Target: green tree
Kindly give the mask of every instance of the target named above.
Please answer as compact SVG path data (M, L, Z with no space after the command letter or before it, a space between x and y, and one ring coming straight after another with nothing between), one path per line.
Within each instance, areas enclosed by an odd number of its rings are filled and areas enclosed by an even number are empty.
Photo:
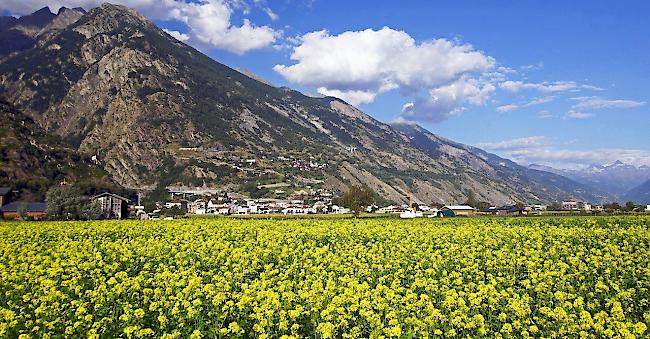
M161 210L160 214L164 216L178 217L183 216L187 214L187 210L175 206L170 209L165 209Z
M629 201L625 204L624 211L631 212L637 207L635 203L631 201Z
M341 197L341 204L345 207L349 208L357 216L363 209L365 207L373 204L375 199L374 200L375 192L365 184L360 186L356 185L351 186L349 190Z
M21 219L24 220L28 220L28 213L27 204L25 203L21 203L17 209L17 212Z
M49 189L46 195L47 208L48 218L52 220L87 220L98 219L102 213L101 207L97 202L93 201L83 194L79 188L72 186L56 186Z
M478 208L479 202L476 197L476 195L473 190L469 190L468 193L467 201L464 203L467 205L476 208Z

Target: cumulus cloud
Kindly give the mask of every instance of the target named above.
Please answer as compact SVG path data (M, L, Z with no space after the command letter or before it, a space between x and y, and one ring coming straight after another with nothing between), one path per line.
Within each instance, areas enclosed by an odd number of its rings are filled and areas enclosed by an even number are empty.
M547 96L549 97L534 98L528 102L521 104L510 104L499 106L497 107L497 111L503 113L522 108L526 108L535 106L539 105L553 101L556 98L552 96Z
M277 64L273 69L290 82L302 85L319 87L319 93L331 95L335 94L353 104L371 103L377 95L397 88L405 96L418 97L410 107L414 109L418 107L417 112L422 108L432 109L422 115L438 118L440 112L451 113L459 108L451 103L484 103L484 95L494 90L494 86L477 83L481 80L471 79L471 75L478 75L494 68L495 63L494 59L475 49L470 45L444 39L439 39L422 42L418 42L405 32L385 27L379 30L348 31L337 35L332 35L325 30L308 33L301 36L291 55L292 65ZM422 91L429 92L431 98L422 98ZM415 114L416 110L406 111Z
M594 114L582 112L578 111L570 110L565 114L564 119L577 119L581 120L588 119L594 116L592 115Z
M578 102L572 106L575 109L594 109L617 108L634 108L643 106L647 103L642 101L629 100L617 99L613 100L601 98L601 97L592 96L590 97L579 97L571 98Z
M466 109L461 104L466 103L474 105L483 105L495 90L495 86L488 82L483 82L473 78L464 77L448 85L438 87L430 90L428 96L424 98L418 98L414 101L405 105L402 110L401 115L404 119L414 121L423 120L433 122L439 122L462 113Z
M231 19L236 10L246 14L250 10L244 0L204 0L193 2L178 0L115 0L111 3L121 4L135 9L152 19L181 22L187 26L187 32L168 31L169 34L182 41L186 41L201 47L225 49L237 54L242 54L248 51L265 47L272 45L281 34L269 26L256 26L245 18L241 25L234 24ZM55 12L62 6L69 7L82 7L88 10L99 5L104 1L98 0L58 0L53 1L33 0L8 0L0 4L0 9L4 9L16 14L27 14L47 5ZM267 7L261 8L273 19L275 14Z
M500 88L510 92L518 92L524 90L532 90L549 93L556 92L573 91L581 89L594 90L601 90L603 89L592 85L583 85L573 81L563 81L547 82L535 83L509 80L502 82L499 86Z

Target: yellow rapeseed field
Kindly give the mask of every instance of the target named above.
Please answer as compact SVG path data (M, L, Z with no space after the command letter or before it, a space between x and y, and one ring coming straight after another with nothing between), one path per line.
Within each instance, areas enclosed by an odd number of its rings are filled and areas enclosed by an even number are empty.
M650 324L650 217L612 217L608 218L401 220L385 219L268 221L227 219L164 221L123 221L20 223L0 223L0 337L40 338L67 337L113 338L118 337L208 338L223 337L288 337L345 338L368 337L552 337L595 338L606 337L647 338Z

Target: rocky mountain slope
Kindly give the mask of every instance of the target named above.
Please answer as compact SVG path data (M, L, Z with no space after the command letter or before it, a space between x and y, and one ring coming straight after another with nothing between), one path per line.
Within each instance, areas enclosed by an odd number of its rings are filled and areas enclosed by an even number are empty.
M94 190L105 188L115 191L117 185L113 182L105 171L88 157L80 154L66 144L57 136L48 134L31 119L12 107L6 102L0 100L0 186L8 186L20 191L21 198L27 200L42 200L48 188L64 181L76 184L82 188Z
M429 152L430 156L443 163L450 164L451 168L472 169L476 170L473 174L478 181L487 179L492 183L501 183L495 189L504 192L510 191L509 195L526 194L530 197L528 201L542 201L547 200L556 201L572 198L580 198L587 201L600 202L610 200L611 196L604 192L596 190L591 187L552 173L527 168L512 161L471 146L461 144L437 136L417 125L400 124L393 126L409 137L413 146Z
M636 166L623 163L620 160L608 165L602 165L594 164L583 169L577 170L562 170L551 168L547 166L533 165L528 166L531 168L558 174L608 193L621 202L625 202L627 192L650 179L650 167L646 166Z
M40 38L33 48L10 56L0 63L0 94L22 109L47 130L57 134L84 154L98 154L106 170L122 185L143 190L160 189L169 184L204 185L238 189L264 183L308 179L329 189L342 190L354 183L366 183L388 200L405 202L412 198L426 203L463 202L470 189L482 200L497 203L521 201L551 201L573 197L597 202L608 197L560 176L530 170L477 149L443 139L422 130L384 124L340 100L333 98L312 98L286 88L277 88L258 81L217 62L173 38L137 12L125 7L105 4L88 12L75 22Z

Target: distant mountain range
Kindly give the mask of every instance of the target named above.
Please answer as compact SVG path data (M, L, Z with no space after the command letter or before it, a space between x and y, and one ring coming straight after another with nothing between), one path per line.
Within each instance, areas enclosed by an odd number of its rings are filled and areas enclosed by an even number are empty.
M479 200L500 204L519 202L549 202L572 198L597 202L612 199L608 194L559 175L527 168L484 151L439 137L416 125L382 123L343 101L332 97L314 98L286 88L273 87L217 62L170 36L134 10L121 6L104 4L85 13L81 10L64 10L55 16L39 11L31 16L40 18L27 35L33 42L4 47L5 58L0 58L0 95L35 121L38 127L60 137L73 149L86 156L94 155L113 179L125 187L156 193L168 185L204 185L254 193L259 184L309 179L327 189L341 192L353 184L365 183L389 201L404 202L411 200L427 203L461 203L472 190ZM17 22L26 27L27 19L2 19L9 24L2 31L22 32ZM74 11L75 15L54 25L55 21L69 11Z
M630 200L635 201L639 201L636 197L642 188L636 188L650 179L650 167L645 165L637 166L626 164L620 161L607 165L601 165L593 164L581 170L562 170L553 168L548 166L532 164L528 168L540 170L561 175L610 194L618 201L623 202Z
M4 55L14 52L26 50L33 47L39 39L55 31L66 27L80 18L86 12L81 8L70 9L63 7L55 14L51 13L49 8L45 7L29 15L18 18L7 16L0 17L0 58Z

